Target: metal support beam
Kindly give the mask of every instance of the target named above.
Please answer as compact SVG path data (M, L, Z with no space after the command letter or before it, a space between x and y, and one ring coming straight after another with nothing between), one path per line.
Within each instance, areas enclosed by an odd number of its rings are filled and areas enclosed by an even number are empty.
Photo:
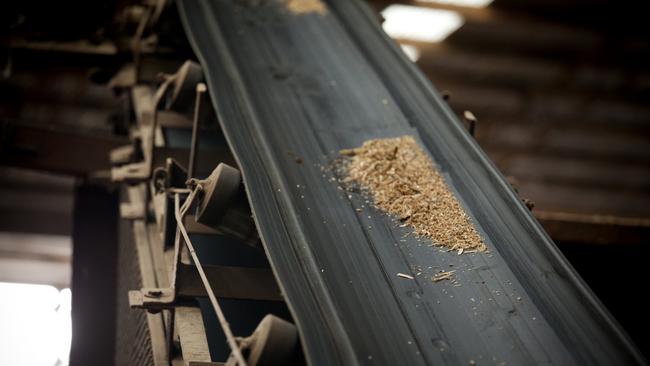
M270 269L207 265L203 267L216 296L220 298L277 301L283 301L281 292ZM145 309L154 312L169 308L174 308L178 303L191 304L194 297L206 297L207 294L193 264L180 263L177 268L175 287L165 288L146 288L129 292L129 298L131 307Z

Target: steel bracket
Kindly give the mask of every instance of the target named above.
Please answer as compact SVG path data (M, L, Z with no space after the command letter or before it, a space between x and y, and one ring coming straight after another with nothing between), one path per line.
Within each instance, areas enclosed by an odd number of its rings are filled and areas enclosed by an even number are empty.
M129 304L131 308L138 308L145 309L153 313L159 312L164 309L174 308L175 297L174 288L142 288L144 289L130 291L128 292L129 300Z
M120 216L124 219L130 220L141 219L145 219L146 212L144 204L131 202L132 203L120 203Z

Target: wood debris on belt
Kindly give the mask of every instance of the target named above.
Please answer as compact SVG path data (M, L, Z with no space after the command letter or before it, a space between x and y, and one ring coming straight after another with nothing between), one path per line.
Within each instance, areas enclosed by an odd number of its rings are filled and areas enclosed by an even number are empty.
M321 15L325 15L327 13L327 9L321 0L285 0L287 9L291 12L295 14L300 14L317 13Z
M455 271L443 271L431 277L431 281L435 283L436 282L437 282L445 280L451 280L453 277Z
M486 246L471 220L444 180L431 159L420 147L412 136L404 136L396 138L368 140L359 148L341 150L340 154L344 156L340 171L346 177L342 181L346 184L356 184L373 199L375 206L398 218L404 226L412 227L416 235L429 238L436 245L459 253L481 251L486 250Z

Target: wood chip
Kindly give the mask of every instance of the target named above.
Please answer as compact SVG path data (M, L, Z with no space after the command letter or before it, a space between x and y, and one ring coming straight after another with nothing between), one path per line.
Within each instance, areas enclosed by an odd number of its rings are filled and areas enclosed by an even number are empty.
M349 186L356 185L360 186L363 192L372 198L375 206L397 217L402 226L412 227L417 236L430 238L434 245L443 247L461 254L465 252L484 251L487 247L467 214L448 186L433 162L412 136L404 136L396 138L368 140L360 148L341 150L340 154L344 156L341 172L345 177L342 181Z
M343 149L339 151L340 154L346 156L354 156L355 154L355 150L353 149Z
M450 280L453 278L454 272L455 271L443 271L431 277L431 281L435 283L436 282L437 282L445 280Z
M285 0L287 9L295 14L300 14L317 13L321 15L325 15L327 13L327 9L321 0Z
M412 276L407 274L401 273L397 273L397 276L400 277L413 280L415 278Z

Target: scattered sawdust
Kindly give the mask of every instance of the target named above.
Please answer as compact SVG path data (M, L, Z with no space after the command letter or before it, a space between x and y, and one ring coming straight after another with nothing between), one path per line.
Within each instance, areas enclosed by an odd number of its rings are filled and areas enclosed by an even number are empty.
M295 14L317 13L321 15L325 15L327 13L327 9L321 0L286 0L286 5L288 10Z
M454 274L455 271L451 270L453 271L443 271L431 277L431 281L435 283L436 282L442 281L445 280L450 280L453 278Z
M415 278L412 276L407 274L401 273L397 273L397 276L400 277L413 280Z
M377 207L397 217L406 226L412 227L417 235L431 239L434 245L443 247L458 253L486 250L486 246L470 219L427 154L422 150L412 136L404 136L396 138L368 140L360 148L340 150L340 154L345 156L342 167L342 172L346 177L343 181L348 184L357 184L372 197Z

